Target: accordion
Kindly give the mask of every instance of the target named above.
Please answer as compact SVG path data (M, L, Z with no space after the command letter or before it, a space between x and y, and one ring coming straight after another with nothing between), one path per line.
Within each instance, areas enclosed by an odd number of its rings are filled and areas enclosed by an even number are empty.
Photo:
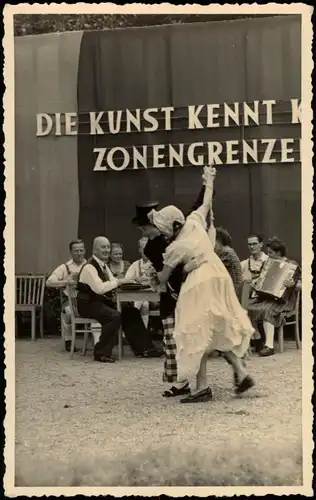
M264 295L272 297L276 299L282 299L287 289L284 284L288 280L298 278L299 268L297 264L293 262L273 259L268 259L265 263L258 278L255 283L254 290L258 295Z

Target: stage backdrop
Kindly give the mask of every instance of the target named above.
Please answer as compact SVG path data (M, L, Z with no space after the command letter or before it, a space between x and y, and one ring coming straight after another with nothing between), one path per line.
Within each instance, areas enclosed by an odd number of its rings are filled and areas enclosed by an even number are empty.
M301 29L299 15L283 17L95 32L80 32L20 37L15 39L15 55L16 135L15 139L16 219L16 272L48 272L68 257L68 242L75 237L83 238L90 252L93 236L102 235L123 243L127 260L137 258L136 243L140 233L131 223L137 201L158 200L161 206L172 203L185 210L189 208L199 191L201 182L201 167L194 166L116 171L94 171L95 157L93 147L134 146L148 144L168 144L249 139L300 137L300 125L293 125L288 118L288 108L282 108L282 103L301 96ZM301 176L299 160L294 163L219 165L216 181L215 215L217 224L225 227L231 232L235 248L242 259L247 255L246 239L250 232L260 232L266 237L277 235L287 243L290 257L301 259ZM277 101L278 124L197 130L187 130L179 117L177 129L167 132L161 129L153 133L137 132L114 135L94 136L89 134L87 120L88 112L174 106L179 116L188 105L261 101L271 99ZM77 136L57 136L36 137L36 113L51 113L78 112L79 132Z

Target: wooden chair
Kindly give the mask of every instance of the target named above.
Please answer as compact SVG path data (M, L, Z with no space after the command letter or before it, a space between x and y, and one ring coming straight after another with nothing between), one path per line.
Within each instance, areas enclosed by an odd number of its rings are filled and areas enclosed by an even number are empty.
M63 325L62 315L63 311L63 297L64 293L63 289L61 289L59 290L60 298L60 307L61 305L60 313L60 329L62 340L66 339L65 338L64 330Z
M244 281L243 283L241 297L241 303L242 307L246 310L248 310L249 300L250 293L251 289L251 281Z
M34 342L36 339L36 313L39 309L40 317L40 335L42 339L44 334L43 307L45 283L46 275L16 275L16 298L15 311L18 312L24 311L31 312L31 337Z
M295 324L295 338L297 349L301 349L301 344L299 328L299 312L301 295L301 291L298 290L296 299L295 308L288 316L285 321L284 325L278 328L278 341L280 354L284 352L284 326L291 325Z
M70 355L72 360L74 352L76 337L76 333L80 331L84 333L84 339L82 351L82 355L86 354L88 338L90 333L92 336L92 324L96 324L96 320L89 318L84 318L79 315L77 308L76 289L76 285L72 284L67 284L67 291L69 302L71 321L72 335ZM83 326L83 328L78 329L78 326Z

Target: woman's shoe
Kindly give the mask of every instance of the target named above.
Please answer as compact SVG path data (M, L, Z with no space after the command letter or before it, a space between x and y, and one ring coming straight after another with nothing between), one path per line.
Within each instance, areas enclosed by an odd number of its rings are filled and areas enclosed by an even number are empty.
M213 397L211 389L209 387L207 388L192 395L193 394L188 395L187 397L180 400L180 403L193 403L206 402L211 401Z
M255 384L254 380L248 374L242 381L242 382L237 385L235 391L236 394L241 394L245 392L254 386Z
M191 393L190 392L189 382L188 384L187 382L181 389L176 388L178 387L173 386L169 389L165 390L163 394L161 395L164 397L174 397L183 395Z

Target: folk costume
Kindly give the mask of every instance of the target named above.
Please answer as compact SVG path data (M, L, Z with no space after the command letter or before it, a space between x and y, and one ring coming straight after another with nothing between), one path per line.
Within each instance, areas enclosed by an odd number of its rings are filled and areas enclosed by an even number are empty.
M206 222L198 211L194 211L185 219L181 211L172 205L159 211L152 210L149 215L149 219L156 228L164 235L170 238L173 233L174 222L182 224L182 228L174 240L167 247L163 257L164 265L174 269L179 265L184 266L192 259L201 259L201 266L189 272L181 288L175 311L175 327L173 336L176 343L176 360L179 378L192 379L198 372L201 360L205 353L215 350L233 352L237 357L242 358L248 350L251 336L254 330L249 319L246 311L242 308L236 295L232 280L224 265L214 251L213 245L206 231Z
M162 321L164 334L163 341L165 358L164 363L163 382L174 384L170 390L166 390L163 394L166 398L189 393L189 385L186 380L182 381L178 385L179 379L178 378L176 356L176 345L173 334L175 323L175 310L178 297L184 277L184 272L183 265L179 265L173 271L168 282L166 291L160 293L160 316ZM144 254L151 263L157 273L161 271L163 267L163 255L168 244L163 236L159 236L153 239L149 239L144 249ZM148 203L147 205L136 205L136 216L133 220L133 223L139 226L150 224L147 215L154 208L158 208L158 203Z

